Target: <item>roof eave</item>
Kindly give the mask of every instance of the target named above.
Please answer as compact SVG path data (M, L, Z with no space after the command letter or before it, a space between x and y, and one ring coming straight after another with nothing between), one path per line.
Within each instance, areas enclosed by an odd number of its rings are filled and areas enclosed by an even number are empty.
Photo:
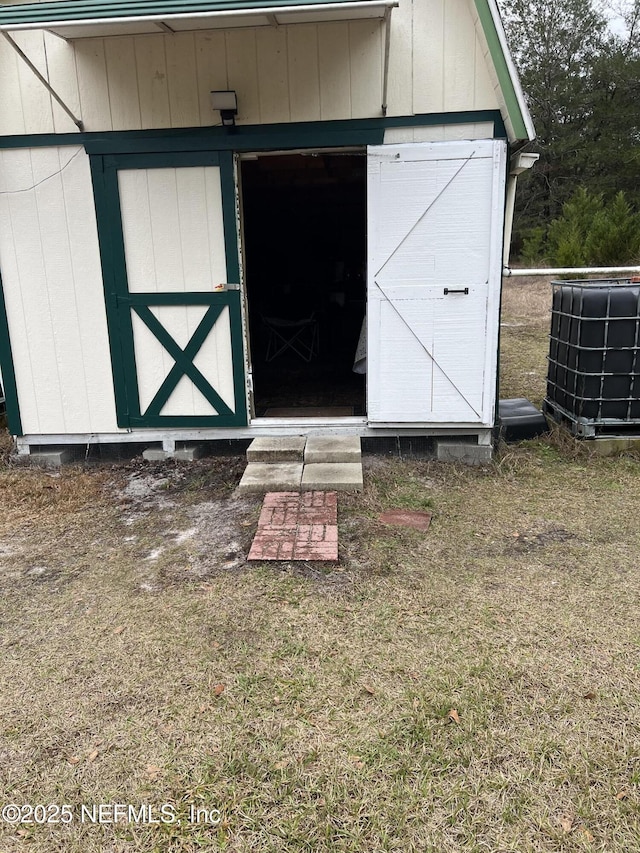
M330 20L334 14L337 18L362 17L383 17L388 9L398 5L398 0L313 0L309 2L275 2L271 0L264 2L257 0L256 5L236 7L230 4L208 10L192 11L180 11L178 6L175 11L163 13L143 13L132 15L103 14L97 17L75 16L46 19L47 4L38 4L42 17L34 17L30 14L22 17L15 14L17 7L0 10L0 31L13 32L38 29L54 32L60 29L72 32L64 37L73 38L73 28L105 27L122 26L124 35L128 25L152 24L159 25L177 21L196 24L207 20L214 26L217 20L234 19L248 19L269 16L276 19L280 15L289 20L303 16L326 16ZM210 5L216 7L215 0ZM37 4L28 4L31 8Z
M512 143L533 141L536 135L533 123L515 65L508 46L506 35L496 0L474 0L476 9L487 43L503 98L503 117Z

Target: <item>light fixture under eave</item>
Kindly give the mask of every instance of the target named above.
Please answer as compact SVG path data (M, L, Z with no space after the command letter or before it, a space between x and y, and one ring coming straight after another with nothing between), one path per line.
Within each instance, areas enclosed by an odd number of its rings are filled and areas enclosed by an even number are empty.
M219 90L210 92L211 103L212 109L220 111L221 118L223 126L234 126L237 113L237 96L235 90Z

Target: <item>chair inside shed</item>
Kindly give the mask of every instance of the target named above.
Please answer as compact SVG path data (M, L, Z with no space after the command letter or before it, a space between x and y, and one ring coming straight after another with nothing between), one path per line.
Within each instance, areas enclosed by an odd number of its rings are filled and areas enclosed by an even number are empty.
M266 155L241 161L241 171L244 265L248 306L255 417L340 417L365 414L366 330L364 324L366 305L366 154L325 152Z

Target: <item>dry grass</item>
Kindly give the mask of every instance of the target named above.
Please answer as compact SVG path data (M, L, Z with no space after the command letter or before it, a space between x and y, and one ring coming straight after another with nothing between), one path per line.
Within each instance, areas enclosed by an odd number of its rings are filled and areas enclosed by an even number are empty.
M539 406L544 398L548 347L546 336L549 334L551 314L551 293L550 280L539 277L517 277L505 279L503 288L501 328L501 360L500 393L501 398L526 397Z
M640 461L631 454L603 460L558 432L544 440L503 448L495 464L479 470L424 461L368 458L364 494L340 499L340 562L337 566L245 563L244 557L257 520L259 500L234 498L241 460L204 460L186 467L128 465L62 469L59 476L7 467L0 471L3 518L0 542L0 752L4 803L69 803L75 811L71 825L0 827L1 853L148 853L172 851L395 851L399 853L640 851L640 780L638 650ZM523 302L507 287L504 319L526 323L502 331L519 354L518 335L528 340L537 366L546 349L542 289L536 284ZM80 805L116 802L174 807L180 823L80 823ZM379 511L394 506L429 509L435 514L428 534L386 528L377 521ZM528 372L524 357L514 365L505 354L504 375L519 397L525 393L512 371ZM190 820L190 805L222 811L217 826ZM530 387L542 396L543 383L532 378Z

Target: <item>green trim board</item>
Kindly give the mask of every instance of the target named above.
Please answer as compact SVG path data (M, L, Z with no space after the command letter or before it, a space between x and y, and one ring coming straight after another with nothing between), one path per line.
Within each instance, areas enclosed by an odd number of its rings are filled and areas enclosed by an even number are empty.
M439 113L359 119L258 125L238 125L232 129L215 126L172 129L17 135L0 136L0 149L43 147L83 144L88 154L169 153L193 151L250 151L313 147L323 147L383 144L385 130L391 128L405 128L493 122L494 127L493 138L507 138L506 128L499 110L477 110L448 113Z
M118 170L212 165L220 167L227 277L232 284L239 276L238 248L235 224L235 188L233 183L232 154L211 151L149 154L93 155L91 159L108 325L118 426L127 428L142 427L214 427L243 426L247 424L246 398L240 291L184 293L129 293L118 179ZM234 396L234 410L230 408L195 366L193 360L226 305L229 309ZM133 329L132 313L136 314L174 360L174 365L145 411L141 412ZM195 333L184 349L179 346L150 310L153 305L202 305L209 306ZM181 378L186 375L219 414L192 416L161 415L161 410Z
M117 426L127 426L129 414L124 350L120 326L120 316L118 302L118 295L123 296L127 293L118 293L121 289L117 273L116 258L124 259L124 245L122 233L120 204L117 180L113 182L111 174L106 180L104 158L99 156L91 156L90 161L102 272L108 335L114 387ZM137 387L130 392L136 397Z
M238 213L236 195L236 179L234 171L234 155L230 150L219 153L223 215L227 277L228 282L240 284L240 258L237 234Z
M15 436L23 436L23 432L20 411L14 363L7 317L3 284L0 276L0 367L2 375L2 382L4 391L7 420L10 433Z

